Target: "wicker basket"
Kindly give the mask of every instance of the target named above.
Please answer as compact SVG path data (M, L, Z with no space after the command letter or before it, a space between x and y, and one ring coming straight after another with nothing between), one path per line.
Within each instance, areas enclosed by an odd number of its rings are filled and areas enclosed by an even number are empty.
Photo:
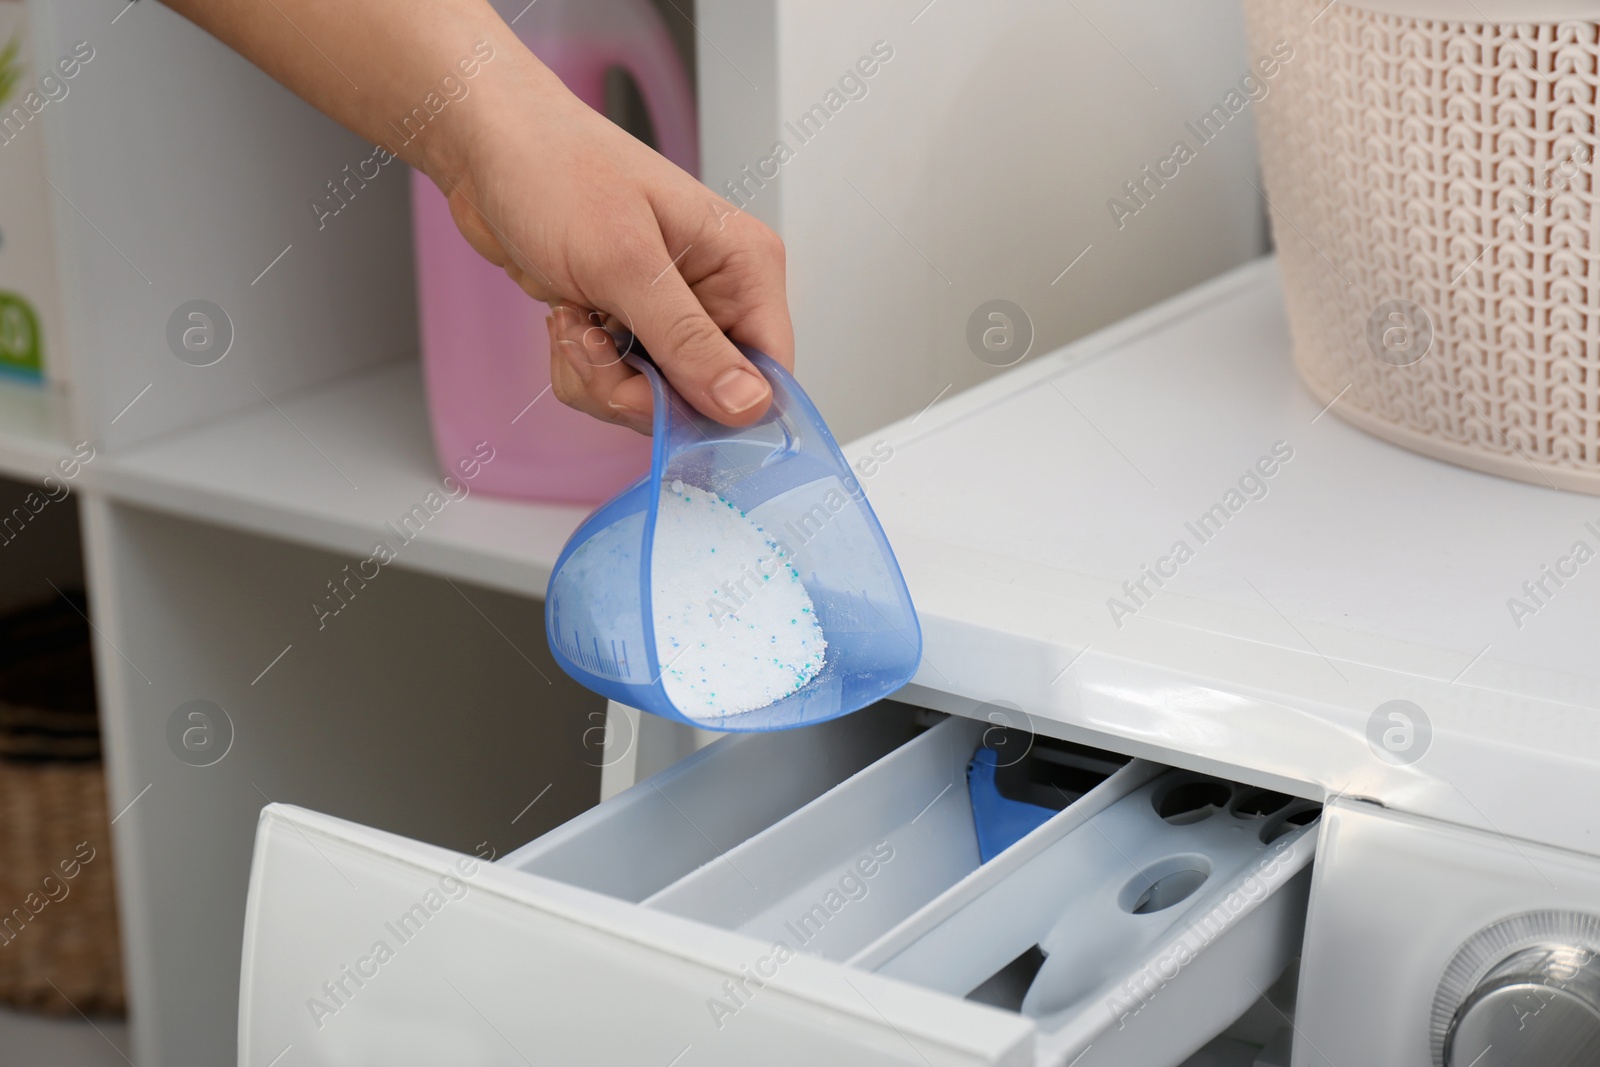
M125 1009L104 776L101 765L87 627L74 605L60 602L0 620L0 1001L50 1014L121 1014Z
M1600 494L1600 211L1595 113L1600 74L1600 25L1573 17L1600 18L1600 1L1578 0L1335 0L1245 0L1252 54L1268 54L1276 42L1288 42L1295 53L1257 106L1265 184L1286 292L1296 364L1311 389L1341 417L1379 436L1438 458L1526 481Z

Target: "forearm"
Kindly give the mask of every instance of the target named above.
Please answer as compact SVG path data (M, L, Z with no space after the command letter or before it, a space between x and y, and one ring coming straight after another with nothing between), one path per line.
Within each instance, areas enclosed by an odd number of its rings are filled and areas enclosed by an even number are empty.
M498 102L515 100L521 109L566 92L558 80L533 57L485 0L303 0L165 0L166 4L231 46L296 94L373 144L380 144L446 186L462 174L473 146L490 136L484 128L502 111Z
M608 318L629 325L683 396L701 412L736 426L761 418L771 394L766 380L732 343L748 343L792 367L794 342L784 290L783 247L774 234L579 100L524 46L486 0L165 0L175 9L220 38L298 95L359 135L424 171L444 192L452 218L469 245L537 301L564 306L560 321L550 317L551 387L555 397L598 417L650 432L652 393L648 381L621 360L609 334L590 325Z

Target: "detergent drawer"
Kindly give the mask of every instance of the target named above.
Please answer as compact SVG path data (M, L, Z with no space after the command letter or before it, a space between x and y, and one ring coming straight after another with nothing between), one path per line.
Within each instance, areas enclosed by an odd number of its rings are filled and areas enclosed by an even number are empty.
M1094 749L1020 737L986 724L886 703L823 726L788 733L729 736L493 864L297 808L274 806L263 811L251 880L242 981L240 1063L321 1065L441 1061L456 1064L973 1064L1177 1067L1252 1004L1299 952L1317 806Z

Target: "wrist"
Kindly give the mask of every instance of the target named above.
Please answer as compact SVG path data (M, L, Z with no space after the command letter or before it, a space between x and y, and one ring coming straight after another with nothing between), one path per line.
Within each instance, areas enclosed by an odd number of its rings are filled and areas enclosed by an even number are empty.
M414 137L407 146L416 145L416 158L408 159L446 192L480 172L494 145L519 132L526 136L527 128L552 107L552 94L567 91L557 78L509 31L479 37L454 71L449 93L437 93L432 105L441 109L432 136ZM410 138L412 128L401 128L397 135Z

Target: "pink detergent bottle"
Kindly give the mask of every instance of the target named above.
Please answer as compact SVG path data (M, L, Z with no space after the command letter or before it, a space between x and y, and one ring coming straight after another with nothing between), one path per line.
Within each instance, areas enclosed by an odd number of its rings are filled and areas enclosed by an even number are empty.
M412 197L422 357L435 446L440 465L449 473L484 440L497 450L493 463L484 464L472 488L503 496L553 502L600 504L650 468L650 440L569 409L551 396L545 304L532 300L499 269L477 255L455 227L445 197L422 173L412 173ZM604 111L606 72L619 67L633 78L645 103L662 155L691 173L697 170L698 154L693 97L688 79L666 26L648 0L538 0L512 21L521 40L588 105Z

